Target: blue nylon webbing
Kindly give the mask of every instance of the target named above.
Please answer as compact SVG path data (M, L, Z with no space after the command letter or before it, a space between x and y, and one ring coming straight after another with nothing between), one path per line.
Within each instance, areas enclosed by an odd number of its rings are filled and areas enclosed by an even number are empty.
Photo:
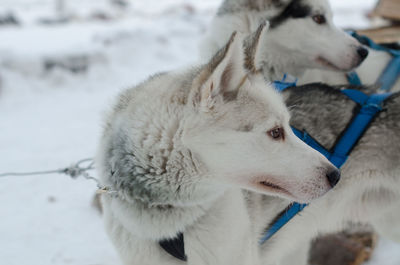
M296 86L297 84L297 78L296 80L292 82L288 82L286 81L287 77L287 73L286 75L285 73L281 81L275 81L274 80L273 85L278 92L282 92L284 90L289 87Z
M349 89L340 91L347 96L352 100L362 106L359 112L355 117L335 146L331 156L329 159L333 164L339 168L346 162L348 155L352 149L361 137L369 125L376 115L378 113L382 110L382 102L391 95L390 93L380 94L374 94L369 96L360 91L356 90Z
M360 110L337 143L333 149L333 153L327 150L314 139L305 131L301 131L292 127L294 134L311 147L315 149L325 156L333 164L339 168L345 163L351 150L352 150L371 122L374 118L382 109L382 104L392 93L367 95L360 91L351 89L341 90L342 93L361 106ZM259 242L261 245L269 239L293 218L307 206L306 204L295 203L287 209L287 210L276 222L271 225ZM288 83L284 86L284 82L280 81L277 90L281 92L294 85L292 83Z
M272 224L265 234L260 240L259 243L262 244L264 243L270 238L288 222L296 215L301 211L308 205L306 204L293 203L274 224Z
M380 86L381 91L390 91L391 89L397 81L400 76L400 56L397 56L392 59L386 67L385 69L379 78L377 82Z
M362 83L358 75L355 71L354 71L347 73L346 76L348 80L349 84L354 85L358 85L356 86L362 85Z
M331 155L329 151L327 150L321 145L305 131L301 131L293 127L292 128L292 129L295 135L308 145L318 151L322 154L328 159L329 159L330 155Z
M374 42L369 38L365 36L359 36L355 31L350 31L349 34L356 38L360 42L368 46L368 47L377 51L384 51L391 54L393 58L388 64L382 72L376 83L380 86L380 91L389 91L394 85L397 81L400 76L400 51L392 49L387 48L378 44ZM354 70L346 75L349 83L353 85L362 85L361 81L358 75Z

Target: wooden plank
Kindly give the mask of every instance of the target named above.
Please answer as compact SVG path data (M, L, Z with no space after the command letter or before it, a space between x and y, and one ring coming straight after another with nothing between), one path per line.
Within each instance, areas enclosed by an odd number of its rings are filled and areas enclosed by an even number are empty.
M357 33L361 35L365 35L372 39L374 41L378 43L385 43L400 42L400 26L391 26L387 27L377 28L361 30L357 30Z
M395 20L399 20L400 22L400 1L398 0L380 0L376 8L374 13L382 17L389 19Z

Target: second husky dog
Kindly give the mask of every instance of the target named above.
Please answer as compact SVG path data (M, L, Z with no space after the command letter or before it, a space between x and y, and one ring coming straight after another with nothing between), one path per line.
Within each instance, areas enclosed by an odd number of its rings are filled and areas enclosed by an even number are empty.
M248 207L249 200L254 207L264 207L268 212L268 205L262 201L254 201L242 189L275 196L291 201L308 202L324 194L338 182L340 175L336 168L323 156L303 143L293 134L289 125L289 115L280 96L272 87L265 85L263 77L251 66L258 50L258 41L265 33L264 27L260 27L252 42L248 42L245 61L243 57L242 40L233 35L226 46L216 54L210 62L203 66L187 70L156 75L138 86L123 93L107 121L98 156L97 163L103 184L109 187L116 193L103 196L104 217L107 231L125 264L157 265L182 264L180 260L168 254L158 243L162 240L174 238L183 233L184 251L187 257L187 264L244 265L261 265L258 241L267 220L255 218L253 208ZM243 65L251 69L247 73Z
M301 77L307 69L318 69L348 71L358 66L368 56L368 51L355 39L344 32L333 24L331 8L327 0L225 0L221 6L212 22L208 33L201 46L202 53L206 54L219 49L229 37L234 30L246 34L253 33L261 21L269 20L271 26L267 37L262 45L266 47L263 53L259 55L262 62L264 75L267 80L281 80L285 72L296 77Z
M264 53L259 55L264 59L263 69L266 80L281 80L285 72L299 78L299 83L303 84L311 82L322 82L333 85L344 84L348 82L345 73L360 65L356 70L363 84L374 84L385 67L392 58L387 52L371 50L367 50L358 41L341 30L333 24L331 8L327 0L225 0L219 9L210 26L208 33L201 46L203 56L213 52L221 47L233 31L238 31L244 34L251 34L261 21L269 20L272 25L264 44L267 48ZM392 91L400 91L400 79L394 86Z

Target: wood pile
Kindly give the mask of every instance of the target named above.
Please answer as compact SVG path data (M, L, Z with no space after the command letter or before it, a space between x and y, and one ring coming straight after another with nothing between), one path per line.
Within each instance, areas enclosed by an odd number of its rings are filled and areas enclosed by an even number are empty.
M370 14L373 19L378 17L384 19L388 21L388 26L357 31L359 34L368 36L373 40L378 43L385 43L400 42L400 0L380 0L377 5L373 12Z
M373 14L387 19L396 21L400 21L400 1L398 0L380 0L377 5Z

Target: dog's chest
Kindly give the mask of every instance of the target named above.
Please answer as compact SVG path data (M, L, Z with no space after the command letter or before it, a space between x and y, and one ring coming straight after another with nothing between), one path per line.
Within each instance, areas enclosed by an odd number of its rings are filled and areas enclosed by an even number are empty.
M190 264L209 264L228 265L237 264L243 265L258 264L258 250L257 239L254 235L242 193L240 190L233 190L226 193L209 211L184 233L185 237L185 249Z

